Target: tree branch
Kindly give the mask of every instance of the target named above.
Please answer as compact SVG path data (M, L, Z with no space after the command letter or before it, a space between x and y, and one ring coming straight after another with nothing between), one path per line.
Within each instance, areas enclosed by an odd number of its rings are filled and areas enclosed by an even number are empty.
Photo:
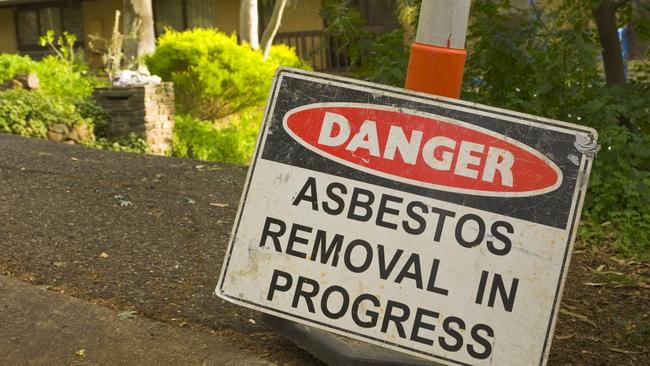
M262 44L263 55L265 60L268 58L271 46L272 46L273 40L277 32L280 27L284 10L287 4L287 0L276 0L271 17L267 26L263 33L261 42Z

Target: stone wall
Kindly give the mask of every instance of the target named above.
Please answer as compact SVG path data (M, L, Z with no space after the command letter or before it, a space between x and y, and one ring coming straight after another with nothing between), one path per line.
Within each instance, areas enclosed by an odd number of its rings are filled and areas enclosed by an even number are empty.
M97 88L94 93L94 97L98 104L104 108L109 117L108 132L108 138L115 138L124 137L134 132L145 140L150 149L151 153L158 155L167 155L171 152L172 136L174 125L174 95L172 83L160 83L162 84L130 87Z

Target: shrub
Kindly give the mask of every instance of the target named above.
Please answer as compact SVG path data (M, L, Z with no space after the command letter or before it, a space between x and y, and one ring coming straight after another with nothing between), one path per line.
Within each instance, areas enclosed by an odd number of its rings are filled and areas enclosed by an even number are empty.
M26 73L30 72L35 71L37 67L36 63L27 56L22 56L15 54L0 54L0 83L13 78L17 74L22 73Z
M127 137L115 139L109 139L105 137L99 137L95 142L88 142L84 144L85 146L102 150L107 150L119 152L123 152L145 154L149 152L149 148L144 139L132 133Z
M373 34L366 29L367 23L360 11L358 5L354 5L352 1L328 0L322 0L321 15L327 25L325 30L329 36L338 47L333 50L337 57L341 56L345 54L349 61L351 69L356 69L363 60L373 42Z
M85 98L74 104L80 116L92 122L94 129L94 133L96 137L106 137L108 129L108 116L105 110L97 104L95 100L91 98Z
M60 98L77 104L91 98L93 89L98 84L94 79L86 75L85 66L69 64L65 61L53 56L48 56L36 63L37 66L35 70L39 77L41 84L41 91L46 94L56 96Z
M252 156L262 116L262 112L247 111L239 115L237 119L221 127L216 127L210 122L199 120L187 115L177 115L173 141L173 156L205 160L218 161L241 164L247 164Z
M571 2L544 14L543 20L525 13L516 13L507 3L482 0L473 3L473 14L468 41L468 59L465 77L464 98L476 102L591 126L597 128L602 149L595 158L580 231L580 239L587 244L610 245L622 255L650 258L650 215L647 210L650 205L650 132L650 91L642 71L639 81L622 86L606 86L601 73L599 62L600 48L594 36L593 24L571 8Z
M279 44L277 45L273 45L269 53L268 62L274 63L274 68L281 66L297 68L309 70L312 67L303 60L296 54L295 49L283 44Z
M39 62L31 60L28 56L20 56L12 54L0 54L0 83L12 78L17 74L22 73L35 72L39 78L40 86L40 91L47 95L56 96L60 98L74 103L78 103L91 97L93 88L96 86L97 82L86 75L85 66L77 64L71 64L66 61L54 56L48 56Z
M564 2L545 13L519 10L508 1L475 0L472 5L470 28L467 41L468 55L464 78L463 99L475 102L595 127L599 132L602 149L595 159L579 233L582 244L610 245L621 255L650 258L650 179L650 61L636 65L635 80L624 86L607 86L602 76L601 51L590 12L577 11L580 2ZM396 32L379 37L374 45L368 45L354 11L346 13L340 1L327 1L325 8L332 36L342 37L353 56L369 52L371 57L353 57L355 74L361 77L386 84L401 85L400 74L390 72L408 58ZM418 0L404 0L404 4L412 6L417 11Z
M404 42L404 31L401 29L397 29L377 37L376 41L369 46L368 55L364 57L358 68L354 72L357 77L374 82L389 85L401 87L404 85L406 77L406 71L408 63L409 51Z
M49 56L40 61L33 61L29 57L10 54L0 54L0 82L8 80L20 73L34 72L39 76L40 87L37 91L17 90L8 90L0 93L0 131L23 136L45 138L49 127L55 124L64 124L70 127L84 123L90 128L96 127L99 137L105 137L107 115L92 98L92 90L98 84L96 80L86 75L85 66L81 64L75 64L57 57ZM121 151L144 152L140 143L133 139L111 141L101 138L96 142L88 141L84 142L85 146Z
M73 104L67 103L56 97L45 94L37 91L15 90L0 91L0 132L14 134L29 137L37 137L42 138L46 137L48 127L55 124L64 124L70 127L84 123L91 125L91 121L80 115Z
M155 53L146 58L146 62L151 72L166 81L173 81L175 86L176 103L179 113L188 114L203 120L213 120L263 104L266 99L275 69L278 65L303 66L302 62L286 47L274 47L271 52L270 61L265 62L261 53L253 50L248 45L239 45L234 34L230 36L212 29L194 29L181 32L169 30L159 38Z

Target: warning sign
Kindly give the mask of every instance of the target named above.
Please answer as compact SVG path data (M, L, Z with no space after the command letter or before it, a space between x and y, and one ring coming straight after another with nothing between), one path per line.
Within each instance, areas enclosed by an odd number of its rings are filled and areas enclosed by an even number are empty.
M478 105L332 76L285 69L277 73L216 293L229 301L294 321L450 365L542 365L546 362L596 142L596 132L588 128Z

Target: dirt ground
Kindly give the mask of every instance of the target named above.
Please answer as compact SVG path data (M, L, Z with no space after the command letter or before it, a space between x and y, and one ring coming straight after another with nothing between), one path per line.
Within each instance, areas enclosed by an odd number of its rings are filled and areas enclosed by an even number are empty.
M114 309L132 310L148 318L229 336L239 344L273 362L285 365L320 365L317 360L266 328L257 313L221 300L213 294L246 172L245 167L188 160L99 151L45 141L0 135L0 273L8 275ZM615 260L607 253L584 249L574 253L550 356L549 365L650 365L650 264Z

